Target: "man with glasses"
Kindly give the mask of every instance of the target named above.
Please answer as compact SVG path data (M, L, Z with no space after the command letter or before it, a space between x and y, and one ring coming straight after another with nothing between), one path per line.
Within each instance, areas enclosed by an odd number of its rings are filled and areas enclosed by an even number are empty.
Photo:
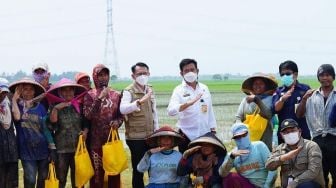
M120 112L125 115L125 125L126 133L125 131L126 142L130 150L131 154L131 159L133 171L132 176L132 183L133 187L140 188L144 187L143 177L143 173L137 172L137 166L140 161L147 150L149 149L144 139L158 129L158 118L156 106L156 102L154 94L152 88L148 83L148 79L150 74L148 65L144 63L140 62L131 67L133 83L126 87L123 91L120 107Z
M298 68L296 63L289 60L284 62L279 65L279 73L281 77L281 81L283 84L283 86L278 87L273 97L272 102L272 110L274 114L278 114L279 122L289 118L293 119L297 121L302 131L303 138L307 139L311 138L309 129L308 128L305 117L299 118L296 117L296 110L304 95L310 88L309 86L305 84L299 83L298 78ZM280 132L278 129L278 138L279 144L284 142L280 134Z
M242 187L246 188L257 187L262 187L267 188L272 187L276 178L276 171L268 171L265 166L266 160L271 154L268 148L265 143L261 141L257 141L251 142L247 126L242 123L236 123L231 127L232 135L237 147L234 148L227 156L223 163L219 169L220 175L224 178L223 187ZM232 168L235 168L236 173L230 172Z
M277 170L278 167L281 166L281 187L294 188L294 187L301 188L317 188L324 187L325 183L323 176L322 163L322 155L321 151L319 147L315 142L302 138L301 134L301 130L298 124L295 120L291 119L285 119L281 124L280 129L280 133L283 138L285 142L279 145L271 155L268 159L266 163L266 168L270 170Z

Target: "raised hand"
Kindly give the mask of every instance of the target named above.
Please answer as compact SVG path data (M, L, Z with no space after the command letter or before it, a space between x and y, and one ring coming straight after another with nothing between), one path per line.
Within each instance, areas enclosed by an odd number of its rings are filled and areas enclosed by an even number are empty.
M150 153L153 154L159 152L160 152L167 149L166 147L158 147L150 149Z
M304 147L300 146L299 147L295 149L290 151L287 153L280 156L280 160L283 161L287 161L295 158L302 149Z
M98 99L101 99L106 98L106 97L108 94L110 90L108 87L105 87L100 93L98 97Z
M248 150L235 150L231 152L231 156L232 155L235 157L244 155L249 154L250 151Z
M200 146L197 146L193 147L187 150L183 153L183 158L186 159L191 155L197 151L202 147Z

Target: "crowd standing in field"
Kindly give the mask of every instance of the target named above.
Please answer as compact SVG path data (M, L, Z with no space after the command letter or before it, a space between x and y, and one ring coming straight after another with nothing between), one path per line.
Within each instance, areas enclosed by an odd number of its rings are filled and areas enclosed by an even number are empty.
M159 126L155 97L152 86L148 84L150 74L148 65L140 62L131 67L133 83L126 87L121 93L109 87L110 71L105 65L97 64L93 69L92 76L94 87L92 88L89 74L79 72L75 77L74 81L64 78L53 85L49 83L50 73L47 64L43 63L33 67L33 78L23 78L8 85L5 79L0 79L0 188L19 188L18 175L18 158L23 166L23 183L25 188L45 188L44 181L48 175L48 162L56 164L56 175L60 181L59 188L65 187L70 166L72 187L75 187L75 167L74 157L77 142L80 134L87 143L94 174L90 181L90 188L121 188L120 174L111 174L103 169L103 146L107 141L111 130L117 130L124 122L126 142L131 152L132 174L132 188L165 188L188 187L204 188L233 187L272 187L279 167L281 187L321 187L336 186L336 147L334 143L336 139L336 92L333 85L335 78L334 66L325 63L317 69L317 77L321 87L314 89L298 81L298 67L294 61L285 61L279 65L279 73L281 77L281 86L271 75L260 73L251 76L242 83L242 91L247 94L237 110L236 121L231 128L234 141L237 147L227 154L226 147L216 135L217 125L210 92L207 86L198 81L199 70L196 61L192 59L183 59L179 65L182 83L176 87L172 93L167 110L168 115L177 117L176 131L172 126ZM279 118L280 128L277 132L280 145L272 148L272 140L273 120L276 114ZM258 133L261 137L254 140L255 130L256 125L264 127ZM143 176L147 170L149 175L149 184L145 186ZM263 121L265 124L246 122L247 117L257 119L253 122ZM120 153L111 153L117 157ZM176 145L179 151L173 150ZM332 179L328 180L329 172Z

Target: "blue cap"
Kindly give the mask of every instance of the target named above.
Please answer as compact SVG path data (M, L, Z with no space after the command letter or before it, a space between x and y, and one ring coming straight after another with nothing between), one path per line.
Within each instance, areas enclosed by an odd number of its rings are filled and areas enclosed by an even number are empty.
M234 137L242 135L248 132L248 130L247 126L243 123L236 123L234 124L233 124L231 128L232 134L233 135L232 138L234 138Z

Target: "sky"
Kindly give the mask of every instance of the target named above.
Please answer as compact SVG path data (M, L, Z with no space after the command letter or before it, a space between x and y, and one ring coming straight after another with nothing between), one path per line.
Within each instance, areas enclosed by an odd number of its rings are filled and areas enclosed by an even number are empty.
M299 74L316 74L318 66L325 63L336 64L336 10L336 1L330 0L284 0L280 1L268 0L255 0L251 1L241 0L171 0L167 1L159 0L113 0L113 22L117 61L119 65L121 77L129 77L131 73L130 67L138 61L147 63L150 67L151 75L157 76L170 75L174 76L179 75L179 62L184 58L192 58L197 61L201 74L223 74L227 73L249 75L257 72L276 73L281 62L291 59L299 65ZM2 1L0 8L0 56L1 72L13 73L21 70L30 74L32 66L40 62L46 62L49 66L51 73L61 73L65 71L83 71L91 74L92 68L98 63L103 63L105 46L106 30L106 1L100 0L32 0L26 1L18 0Z

